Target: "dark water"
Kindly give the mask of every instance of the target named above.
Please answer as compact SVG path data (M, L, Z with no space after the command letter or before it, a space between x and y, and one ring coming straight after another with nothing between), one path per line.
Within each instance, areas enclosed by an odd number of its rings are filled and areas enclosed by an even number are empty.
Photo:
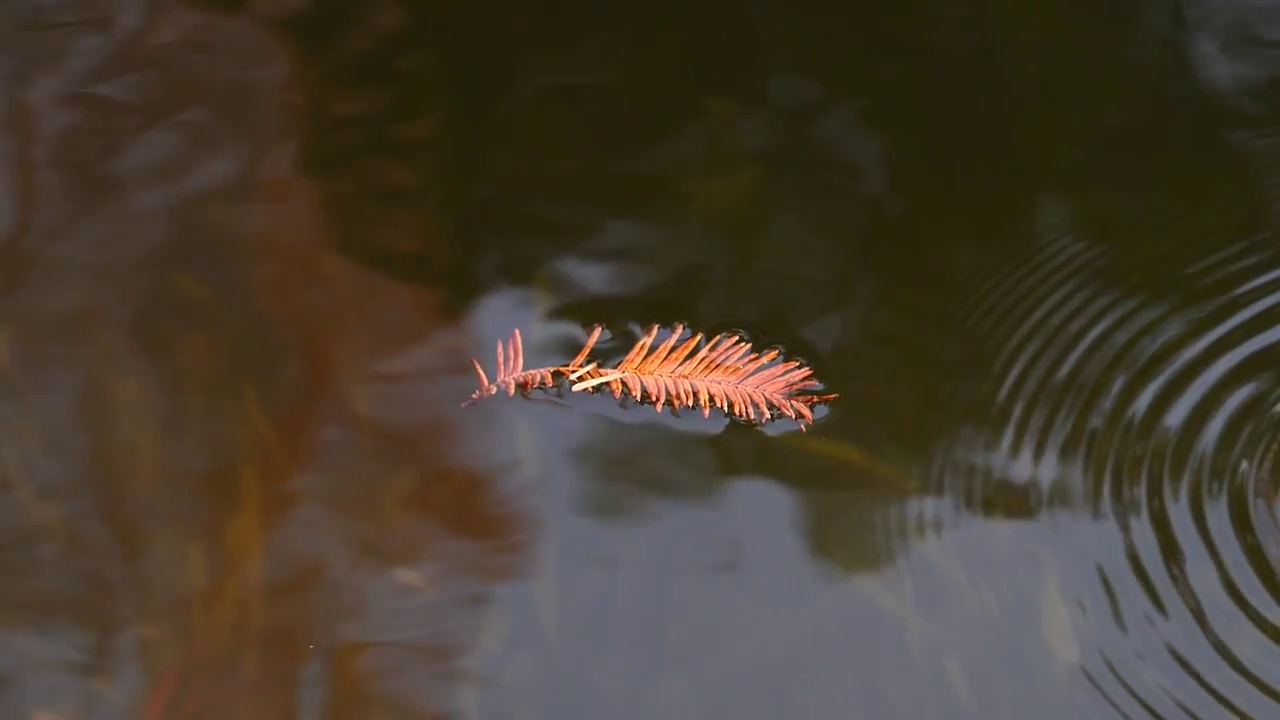
M1280 460L1280 14L1248 1L996 2L531 4L370 2L19 2L0 10L0 718L1270 718L1280 711L1280 527L1275 516ZM606 398L494 398L464 410L473 355L492 369L493 341L520 327L531 364L564 361L595 322L608 323L620 347L644 324L684 322L706 332L736 329L805 358L840 398L807 434L621 408Z

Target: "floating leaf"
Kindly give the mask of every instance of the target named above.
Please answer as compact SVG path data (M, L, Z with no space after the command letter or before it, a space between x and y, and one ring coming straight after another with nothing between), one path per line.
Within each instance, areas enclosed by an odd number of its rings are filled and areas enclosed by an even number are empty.
M570 380L573 392L595 392L607 387L616 398L626 395L636 400L652 402L658 412L667 404L674 408L700 408L706 417L714 407L734 418L763 424L781 415L796 421L802 430L813 420L812 407L838 397L804 392L821 387L810 367L797 360L781 360L780 350L755 351L750 343L740 335L723 333L705 342L701 332L680 341L686 327L676 324L666 339L654 349L660 326L652 325L615 368L586 361L603 329L597 325L570 364L525 370L521 335L517 328L505 344L497 342L495 379L491 382L479 362L473 360L480 386L463 405L467 406L505 389L508 395L553 387L560 380Z

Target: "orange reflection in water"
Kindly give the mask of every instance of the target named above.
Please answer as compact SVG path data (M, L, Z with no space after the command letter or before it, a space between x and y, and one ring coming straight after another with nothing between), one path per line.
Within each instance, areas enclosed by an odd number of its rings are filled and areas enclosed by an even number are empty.
M326 190L297 170L303 107L288 52L250 21L174 7L148 18L120 51L30 103L37 127L53 126L40 116L64 97L108 103L113 127L81 125L74 148L64 136L33 134L28 144L60 143L22 203L59 203L70 216L99 217L91 252L78 253L39 219L24 224L10 249L23 250L25 275L6 287L16 298L6 304L6 394L22 397L47 453L83 433L87 458L77 491L89 509L63 512L71 536L101 539L66 541L113 589L85 600L104 642L130 648L82 671L95 693L55 706L32 692L27 714L68 717L106 706L147 718L283 718L321 707L327 716L433 717L446 713L467 673L457 664L477 634L490 586L517 573L529 527L518 502L457 454L453 394L427 392L447 368L466 368L466 354L438 291L386 279L336 254L337 234L333 201L366 205L342 210L347 218L377 212L375 201ZM433 337L442 339L429 367L375 378L376 363ZM85 377L70 414L38 382L58 362ZM408 246L443 220L426 216L398 224ZM29 458L5 468L14 481L36 472Z

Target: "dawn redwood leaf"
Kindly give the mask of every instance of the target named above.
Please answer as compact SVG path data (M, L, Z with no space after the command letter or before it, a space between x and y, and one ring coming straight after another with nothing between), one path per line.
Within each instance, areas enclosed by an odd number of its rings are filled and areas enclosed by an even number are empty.
M472 360L480 385L463 405L470 405L503 389L508 395L555 387L560 381L569 380L571 392L597 392L607 387L616 398L627 397L634 400L651 402L659 412L668 404L674 413L684 407L701 409L705 417L714 407L737 419L762 423L784 416L796 421L802 431L813 419L811 407L834 400L837 394L821 395L802 392L822 385L813 377L811 368L797 360L780 361L783 352L775 347L758 353L746 339L736 334L720 334L703 344L704 335L698 332L677 345L686 328L678 323L660 345L653 345L661 326L652 325L615 367L602 366L599 362L585 363L604 329L595 325L580 352L566 365L524 370L523 342L518 328L505 343L497 342L495 377L490 381L477 361Z

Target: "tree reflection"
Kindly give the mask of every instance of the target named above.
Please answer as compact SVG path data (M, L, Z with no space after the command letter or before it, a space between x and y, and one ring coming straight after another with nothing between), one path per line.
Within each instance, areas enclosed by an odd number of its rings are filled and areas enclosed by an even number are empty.
M0 706L5 716L79 716L95 707L124 716L277 718L322 710L328 717L447 716L467 678L459 664L477 635L491 584L517 573L527 532L522 507L457 450L451 393L431 390L466 360L446 309L450 295L374 274L332 250L371 230L377 243L449 256L448 215L409 187L397 202L375 208L351 201L340 177L314 183L297 169L324 170L324 143L354 127L335 107L371 108L356 85L306 85L309 69L290 68L287 52L247 20L205 15L177 6L140 15L122 9L110 53L71 50L9 98L30 114L29 133L8 138L33 165L14 188L28 217L4 242L24 259L20 272L6 265L1 420L5 429L3 524L7 584L0 610L7 621ZM348 170L388 191L423 163L394 148ZM442 342L420 365L389 376L374 366L426 337ZM389 136L419 149L430 130L415 116L390 125ZM298 105L290 81L301 79L308 104Z

